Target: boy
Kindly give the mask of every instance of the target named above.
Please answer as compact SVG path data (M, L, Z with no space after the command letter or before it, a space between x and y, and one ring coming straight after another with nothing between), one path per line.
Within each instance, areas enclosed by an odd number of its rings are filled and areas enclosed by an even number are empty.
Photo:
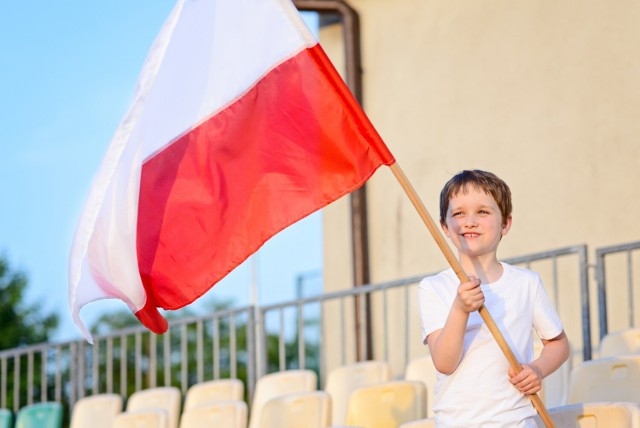
M433 407L437 427L537 427L534 418L536 411L527 395L540 391L542 379L560 367L569 355L569 344L558 315L549 300L539 276L531 271L499 262L496 253L500 241L512 225L510 191L505 182L485 170L461 171L445 184L440 196L440 224L445 234L457 249L461 265L470 278L469 282L460 283L452 268L425 279L419 284L419 301L423 332L423 342L428 345L438 376ZM524 369L516 376L477 311L482 304L486 306L515 355ZM539 358L533 360L533 328L538 332L544 346Z

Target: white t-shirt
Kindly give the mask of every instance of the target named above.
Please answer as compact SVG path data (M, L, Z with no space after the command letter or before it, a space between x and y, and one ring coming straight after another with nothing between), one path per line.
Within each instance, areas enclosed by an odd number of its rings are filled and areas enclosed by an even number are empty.
M536 427L533 417L536 412L529 398L520 392L510 383L508 375L509 363L477 311L470 314L464 339L463 356L456 370L450 375L439 373L435 391L434 409L436 425L449 428L458 427ZM529 270L502 263L503 275L494 283L480 285L485 297L485 305L519 362L526 363L533 359L533 328L541 339L553 339L561 333L563 328L559 316L549 300L539 275ZM418 289L424 344L429 333L443 328L460 282L451 268L436 275L422 279Z

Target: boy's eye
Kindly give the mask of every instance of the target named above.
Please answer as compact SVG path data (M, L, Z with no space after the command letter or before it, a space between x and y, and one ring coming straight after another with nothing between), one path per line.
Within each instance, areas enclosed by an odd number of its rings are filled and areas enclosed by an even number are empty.
M489 214L489 211L485 210L480 210L479 213L482 214Z
M452 217L454 217L462 215L464 213L461 211L456 211L452 213Z

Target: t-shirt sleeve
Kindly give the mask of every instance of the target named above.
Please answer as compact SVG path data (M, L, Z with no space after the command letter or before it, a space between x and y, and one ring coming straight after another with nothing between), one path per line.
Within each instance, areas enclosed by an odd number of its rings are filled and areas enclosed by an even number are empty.
M541 279L538 276L536 286L534 310L533 324L536 331L541 339L547 340L555 338L562 332L563 328L560 318L554 306L550 300L547 294Z
M436 291L431 277L427 277L421 281L418 287L418 300L420 312L422 329L422 338L423 344L426 344L427 337L430 333L443 328L447 317L449 308L444 303L441 297Z

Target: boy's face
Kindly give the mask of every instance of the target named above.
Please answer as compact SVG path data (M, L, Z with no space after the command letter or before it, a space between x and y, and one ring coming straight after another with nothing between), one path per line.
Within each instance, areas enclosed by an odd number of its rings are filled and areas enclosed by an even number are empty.
M469 184L465 189L460 191L451 198L446 216L446 224L442 225L444 231L462 255L476 257L496 252L499 243L502 236L507 234L511 225L511 216L503 222L500 210L494 198L489 194Z

